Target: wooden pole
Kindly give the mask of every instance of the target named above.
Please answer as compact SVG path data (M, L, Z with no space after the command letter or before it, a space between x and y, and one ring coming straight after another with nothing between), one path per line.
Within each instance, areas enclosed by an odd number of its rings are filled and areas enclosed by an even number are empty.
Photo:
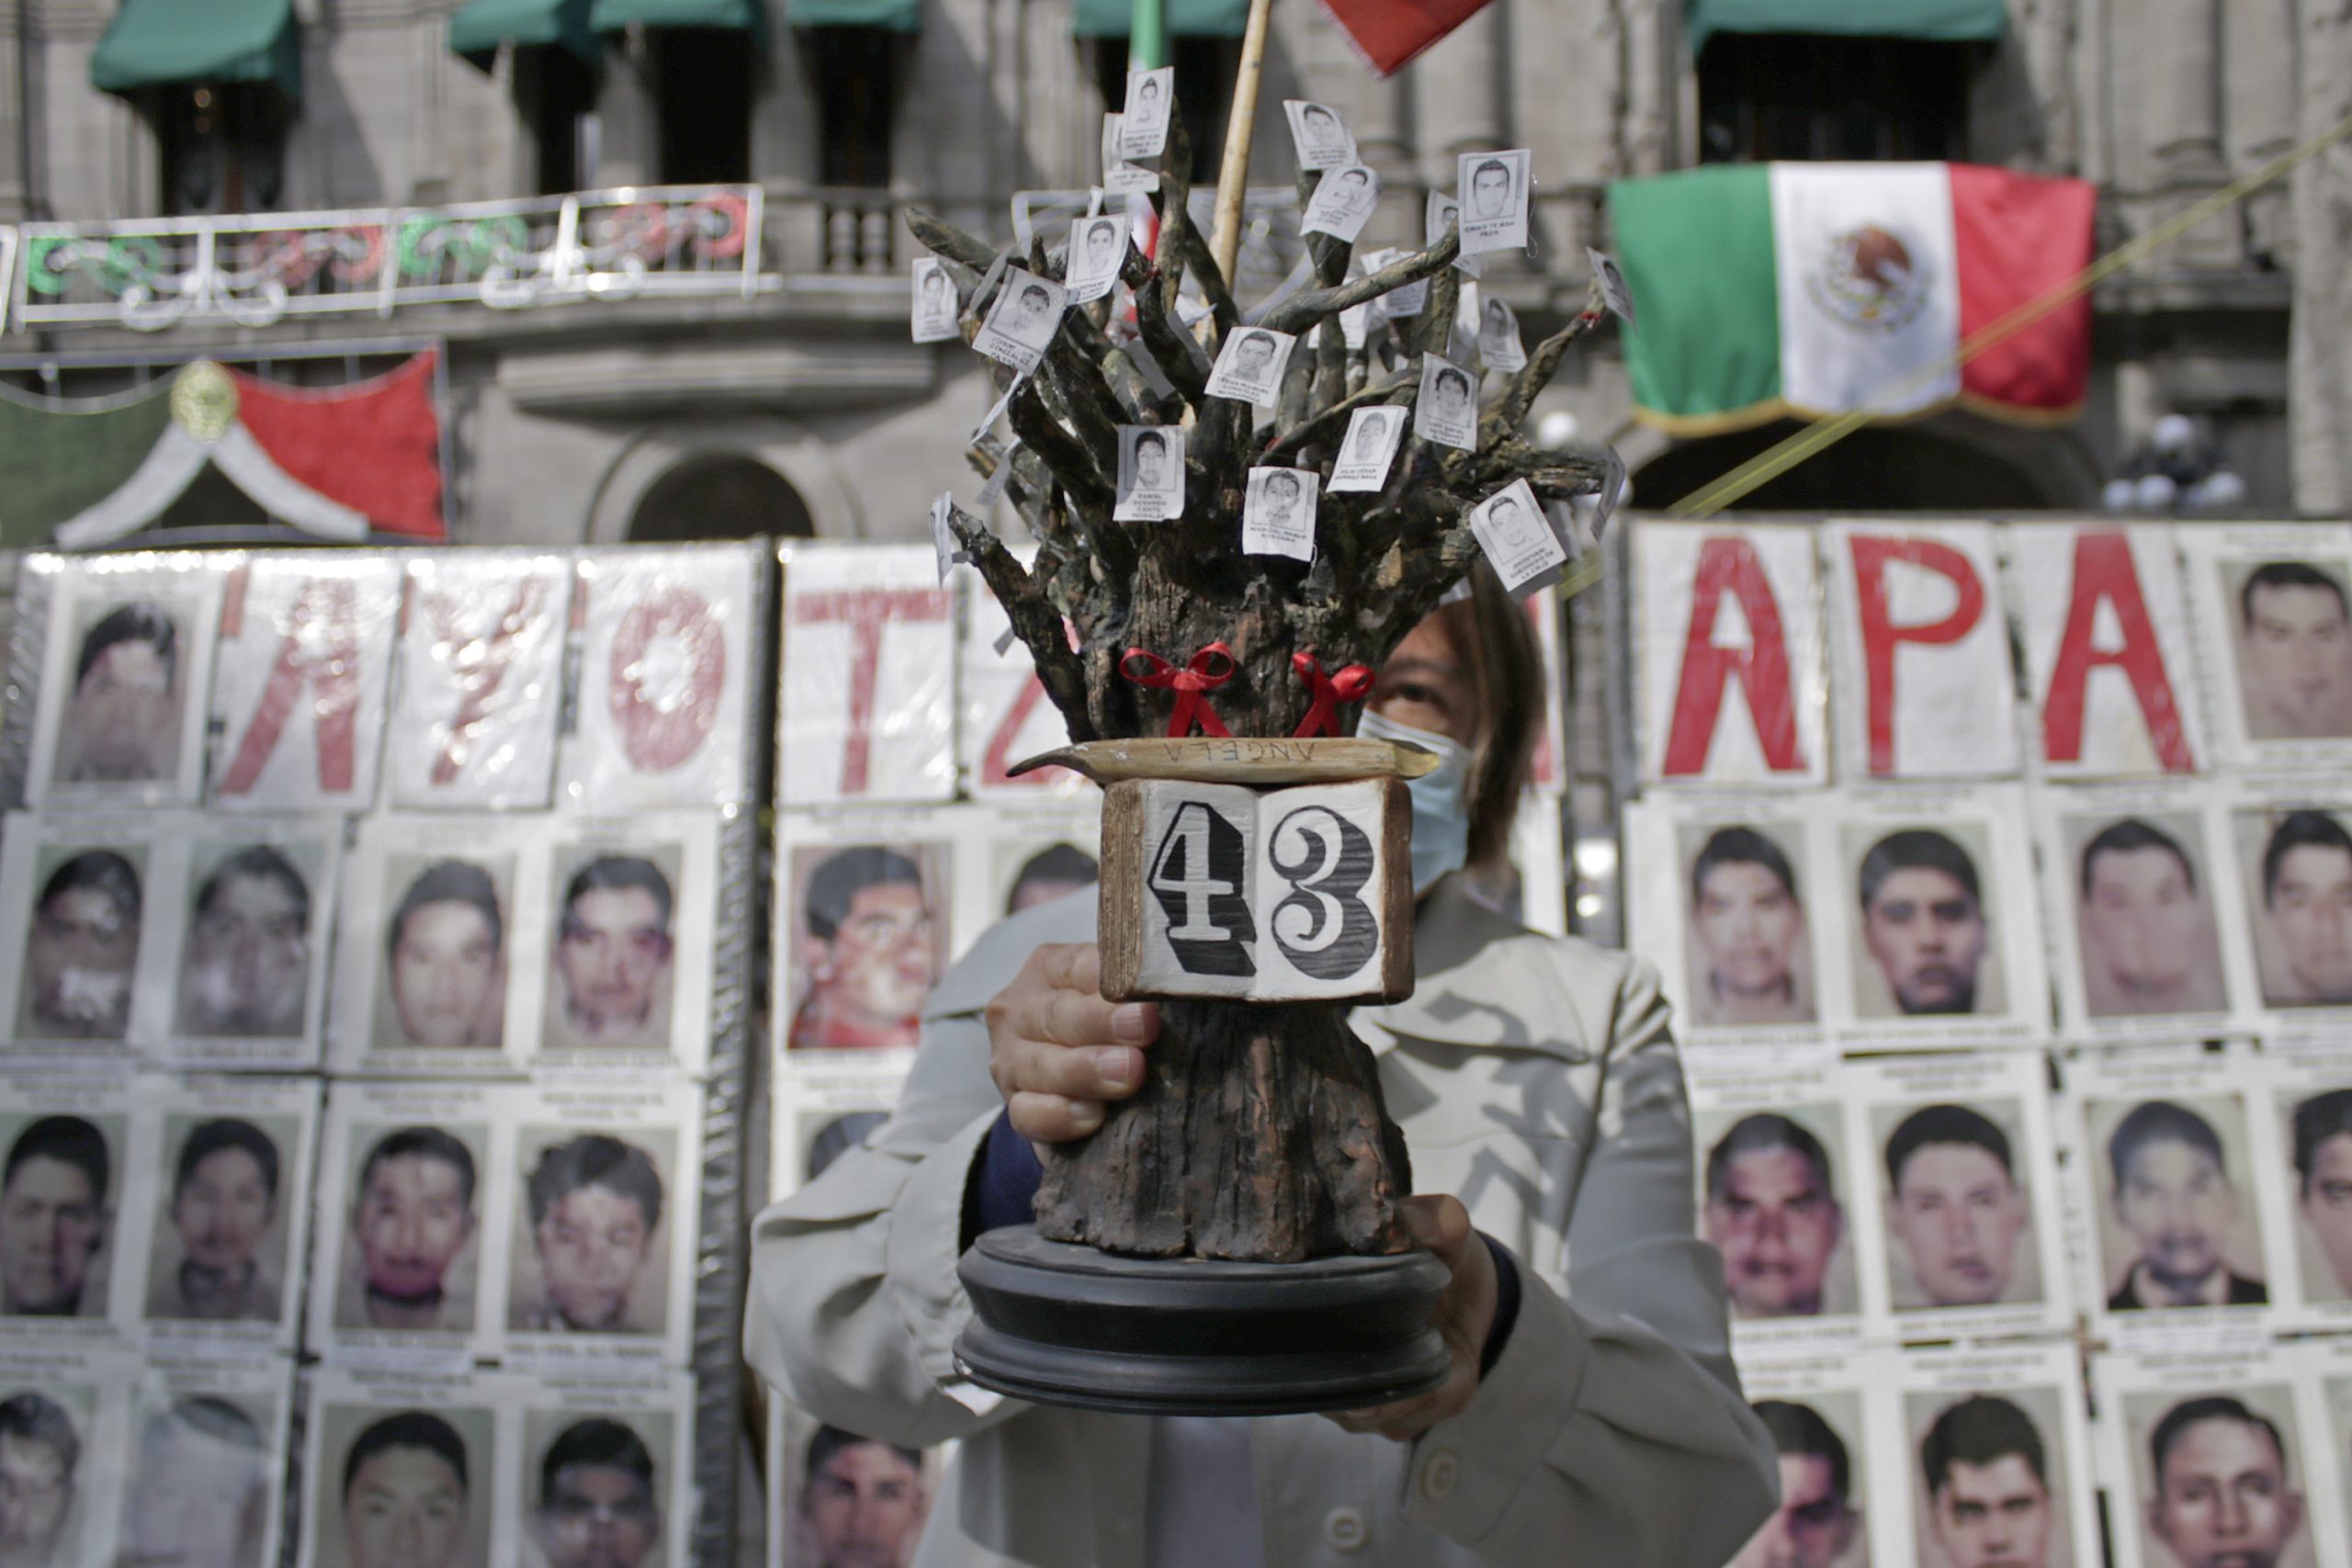
M1272 0L1250 0L1240 59L1219 172L1211 252L1228 288L1233 288L1261 79Z

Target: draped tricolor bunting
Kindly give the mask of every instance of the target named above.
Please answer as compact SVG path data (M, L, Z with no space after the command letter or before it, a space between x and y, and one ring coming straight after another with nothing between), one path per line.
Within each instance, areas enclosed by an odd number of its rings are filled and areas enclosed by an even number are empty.
M438 415L432 397L436 352L427 350L384 375L343 388L293 388L209 361L197 361L126 396L63 401L0 394L0 466L11 478L0 502L0 544L89 547L123 537L154 522L208 467L217 469L274 518L323 537L356 542L374 532L429 540L446 538Z
M2073 418L2086 395L2091 317L2086 296L1961 364L1953 352L1968 337L2070 279L2091 263L2095 194L2088 183L1956 164L1781 164L1706 167L1612 185L1610 198L1621 265L1640 304L1640 331L1627 338L1626 355L1636 404L1645 421L1682 435L1740 428L1789 415L1817 417L1859 411L1900 417L1960 403L1995 416L2043 423Z

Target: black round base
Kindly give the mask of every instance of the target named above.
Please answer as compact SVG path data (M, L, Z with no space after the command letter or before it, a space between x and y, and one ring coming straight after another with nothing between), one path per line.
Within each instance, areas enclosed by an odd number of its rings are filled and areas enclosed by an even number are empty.
M976 1316L955 1346L957 1360L975 1382L1024 1400L1085 1408L1162 1415L1255 1416L1373 1407L1425 1392L1446 1376L1451 1354L1430 1318L1451 1277L1442 1263L1426 1250L1387 1257L1338 1257L1291 1264L1127 1258L1041 1237L1032 1225L986 1232L957 1267Z

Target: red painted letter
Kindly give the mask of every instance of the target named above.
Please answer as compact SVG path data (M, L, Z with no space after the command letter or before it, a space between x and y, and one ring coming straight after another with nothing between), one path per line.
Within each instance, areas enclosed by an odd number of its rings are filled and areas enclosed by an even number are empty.
M1702 542L1693 573L1692 607L1662 772L1667 777L1702 774L1730 681L1741 682L1768 768L1774 772L1804 772L1790 680L1789 656L1777 603L1761 564L1747 538L1728 535ZM1725 592L1737 598L1750 635L1747 649L1720 648L1713 641L1716 620Z
M695 753L718 720L728 673L725 633L707 601L688 587L672 584L651 592L624 616L610 650L607 706L631 763L640 772L666 772L681 766ZM667 637L683 669L657 670L652 660L658 639Z
M853 645L850 697L841 788L844 795L865 794L868 788L873 709L884 625L890 621L944 621L951 615L949 596L944 590L865 590L810 593L795 598L789 606L792 618L808 623L843 621L851 627Z
M223 795L249 794L255 786L307 685L314 689L311 699L320 789L328 792L348 792L353 786L356 766L356 725L360 682L355 586L348 579L314 579L305 583L289 615L276 662L235 753L218 787Z
M447 662L464 694L441 754L435 758L430 776L433 784L443 787L455 783L467 762L514 653L516 641L540 615L548 586L543 578L534 574L518 582L515 597L486 637L474 637L462 623L463 606L448 594L429 594L423 606L430 617L436 643L434 655Z
M1953 644L1967 636L1983 615L1984 586L1968 558L1951 547L1926 538L1900 539L1856 535L1851 541L1866 671L1869 771L1875 775L1894 772L1895 653L1899 643L1937 646ZM1887 567L1896 560L1937 572L1952 581L1959 599L1953 610L1940 621L1896 626L1891 616L1885 576Z
M2129 680L2159 760L2167 772L2188 773L2194 768L2177 701L2166 672L2126 536L2120 529L2081 532L2075 540L2071 605L2042 708L2042 745L2046 761L2073 763L2081 760L2087 679L2098 666L2119 667ZM2097 612L2101 602L2113 605L2123 644L2113 651L2099 651L2092 646Z

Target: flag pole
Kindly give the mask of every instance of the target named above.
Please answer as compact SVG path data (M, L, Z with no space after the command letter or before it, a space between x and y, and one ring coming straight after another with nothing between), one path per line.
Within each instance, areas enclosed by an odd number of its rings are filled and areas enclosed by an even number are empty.
M1211 253L1228 288L1233 286L1260 86L1272 0L1250 0L1218 178Z

